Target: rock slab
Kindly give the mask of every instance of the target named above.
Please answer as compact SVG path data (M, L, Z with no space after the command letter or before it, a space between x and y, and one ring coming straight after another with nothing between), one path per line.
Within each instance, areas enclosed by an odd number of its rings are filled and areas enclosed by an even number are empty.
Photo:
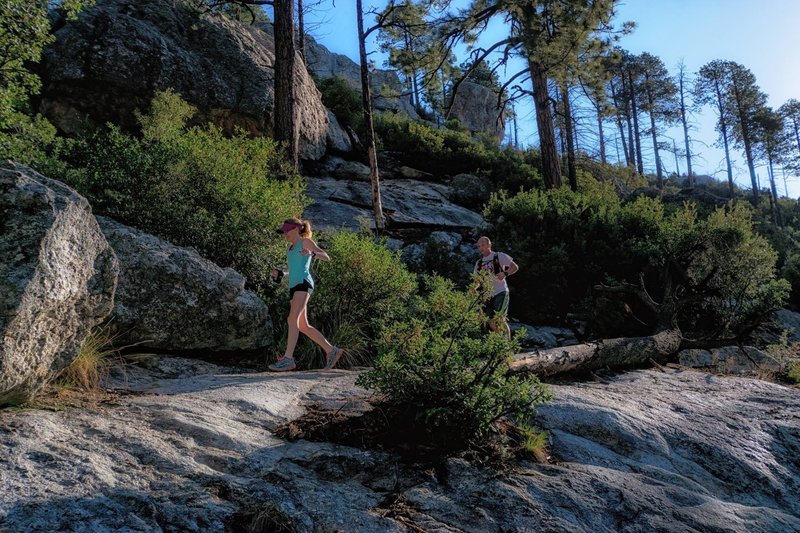
M245 289L245 277L230 268L223 268L205 259L192 249L175 246L163 240L104 217L98 217L101 229L118 256L120 264L119 281L110 324L116 335L115 343L119 345L136 345L157 349L175 351L200 350L227 351L260 349L272 344L272 328L267 306L254 292Z
M79 131L87 121L99 124L111 122L136 130L135 109L146 111L155 92L172 88L198 109L198 122L212 121L227 131L241 128L250 133L271 135L273 127L275 44L271 34L220 15L198 14L189 2L156 0L98 0L95 5L84 10L75 21L59 22L55 42L45 50L42 65L43 88L41 102L41 112L64 132ZM297 110L301 140L301 158L317 159L325 153L330 124L319 92L299 55L296 62ZM331 132L336 139L342 135Z
M343 371L275 374L243 373L186 359L160 358L152 371L134 367L112 373L116 383L138 393L124 395L98 409L69 409L58 412L24 411L0 413L0 531L211 531L242 530L231 527L233 517L274 504L302 532L330 531L387 532L414 531L644 533L656 532L767 533L800 531L800 390L751 379L713 376L695 371L639 371L613 376L603 382L554 384L555 399L540 409L536 422L550 433L552 464L522 463L507 471L448 458L437 465L412 464L391 454L326 443L282 440L269 431L317 404L343 413L355 408L367 392L353 385L357 374Z
M23 166L8 162L0 165L0 404L17 403L30 399L51 378L77 357L83 338L111 312L117 280L118 266L116 257L100 230L87 200L62 183L47 178Z
M381 188L382 203L389 228L402 229L410 228L447 231L471 231L485 222L480 214L452 203L449 199L449 190L446 185L403 179L382 181ZM337 229L344 228L359 230L362 220L373 228L371 184L366 182L353 180L339 180L332 178L309 178L307 182L307 194L316 202L306 209L304 217L309 218L318 226Z

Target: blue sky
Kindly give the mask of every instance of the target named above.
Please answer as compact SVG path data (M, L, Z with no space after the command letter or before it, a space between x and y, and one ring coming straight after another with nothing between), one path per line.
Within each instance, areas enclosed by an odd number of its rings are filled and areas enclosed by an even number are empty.
M750 0L626 0L618 5L617 24L631 19L638 25L633 33L622 38L620 45L635 53L647 51L660 57L673 75L679 61L683 59L689 73L694 73L704 64L715 59L733 60L742 64L753 72L761 89L769 96L768 104L776 108L791 98L800 98L800 0L763 0L757 3ZM355 16L355 0L337 0L334 8L322 10L311 17L326 21L313 31L319 41L333 51L357 58L357 42ZM709 110L694 115L693 150L698 155L693 161L694 172L701 174L712 174L724 180L724 155L721 149L714 147L718 137L714 129L714 116ZM534 145L538 143L531 102L524 102L518 109L521 130L520 139ZM748 188L750 183L743 155L734 152L734 176L738 184ZM800 194L800 177L788 176L788 195L796 197ZM671 136L681 147L683 138L681 129L671 128L661 140L668 141ZM662 153L661 157L669 173L675 170L675 157L669 153ZM491 28L483 38L487 43L501 35L503 28ZM613 143L614 130L609 123L605 132L612 139L608 157L615 158ZM782 195L784 190L781 172L777 171L778 190ZM365 1L365 6L385 6L385 1ZM760 167L757 171L764 184L766 179L766 168ZM678 161L682 173L686 172L685 158ZM375 53L372 57L382 67L383 58ZM652 156L645 166L654 171ZM371 25L373 20L369 17L364 24ZM373 41L372 50L377 49Z

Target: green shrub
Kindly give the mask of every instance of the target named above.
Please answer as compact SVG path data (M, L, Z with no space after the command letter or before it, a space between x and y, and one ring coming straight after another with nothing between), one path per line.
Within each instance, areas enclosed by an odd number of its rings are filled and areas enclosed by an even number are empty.
M312 269L317 284L309 306L309 321L327 337L329 341L346 349L346 356L349 364L370 364L374 355L376 332L388 322L402 308L409 297L416 289L416 278L407 271L397 252L393 252L369 235L345 231L318 235L318 241L332 258L330 262L316 261ZM322 363L324 354L310 341L298 346L298 357L311 359L310 367L317 366ZM284 317L288 306L282 304L281 309Z
M166 92L155 96L152 112L140 118L145 136L141 139L132 137L111 124L85 139L64 144L60 155L69 165L50 176L68 182L88 198L96 213L108 216L161 237L177 245L194 247L205 257L223 266L230 266L243 273L251 284L261 287L266 282L270 267L282 254L282 243L274 237L273 229L284 219L301 213L306 202L301 179L288 164L280 147L268 138L249 138L243 133L228 138L215 126L185 128L185 122L191 115L192 109L174 93Z
M776 255L764 238L754 232L748 207L741 203L715 211L705 219L699 218L692 203L668 214L660 200L641 197L625 205L604 189L591 194L575 193L564 188L552 191L530 191L514 196L494 195L484 214L494 224L495 248L509 253L522 268L511 280L513 313L526 319L540 321L563 319L569 312L582 311L603 319L595 322L595 334L615 335L651 332L663 318L637 298L622 298L592 291L599 284L640 288L641 280L655 302L662 303L665 297L679 299L682 306L677 316L680 327L685 331L724 336L739 332L785 300L788 284L775 277Z
M438 277L425 278L424 295L415 296L396 318L384 328L378 344L378 355L374 369L360 376L358 382L361 386L379 391L387 396L389 403L401 412L408 413L437 440L452 439L440 445L448 447L486 435L493 423L508 415L524 423L531 417L536 405L550 398L550 392L533 376L520 377L507 375L507 361L519 348L518 339L508 339L504 334L486 333L485 319L480 312L480 300L488 296L488 276L482 276L480 283L468 293L457 291L451 282Z
M503 188L514 191L524 188L529 188L541 185L541 178L533 164L535 160L513 149L500 149L494 136L480 135L473 139L469 133L447 129L437 129L422 123L416 122L404 116L388 114L376 115L375 127L382 149L396 153L402 163L431 173L437 176L484 172L497 189Z
M354 90L345 79L338 77L318 79L315 82L317 87L321 92L324 105L334 113L342 126L349 127L357 131L362 130L364 121L362 100L360 91Z

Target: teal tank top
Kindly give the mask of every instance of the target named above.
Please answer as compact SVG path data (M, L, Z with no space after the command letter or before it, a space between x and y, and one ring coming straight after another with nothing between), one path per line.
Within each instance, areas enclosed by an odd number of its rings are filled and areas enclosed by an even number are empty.
M313 279L310 274L311 255L304 256L300 252L302 248L299 242L287 251L288 277L288 284L290 288L300 284L306 281L313 289L314 285Z

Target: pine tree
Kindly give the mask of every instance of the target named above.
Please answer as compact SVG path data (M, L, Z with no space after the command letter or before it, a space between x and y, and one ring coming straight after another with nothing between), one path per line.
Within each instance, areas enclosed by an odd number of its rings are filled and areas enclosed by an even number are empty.
M692 160L691 145L689 133L689 127L687 97L689 94L689 87L691 83L686 72L686 66L682 59L678 65L678 73L676 77L679 99L679 116L684 133L685 151L686 155L688 183L690 187L694 187L694 179L692 165Z
M697 106L709 105L713 107L717 116L716 130L720 133L725 155L730 198L735 196L730 149L730 133L732 121L728 100L729 72L724 61L716 60L703 66L697 74L694 89L694 99Z
M658 189L663 189L663 171L659 151L657 122L663 122L672 123L677 115L677 103L676 99L677 89L661 59L646 52L636 57L639 69L642 74L642 81L640 89L644 96L643 110L648 113L650 120L650 130L653 146L657 178Z

